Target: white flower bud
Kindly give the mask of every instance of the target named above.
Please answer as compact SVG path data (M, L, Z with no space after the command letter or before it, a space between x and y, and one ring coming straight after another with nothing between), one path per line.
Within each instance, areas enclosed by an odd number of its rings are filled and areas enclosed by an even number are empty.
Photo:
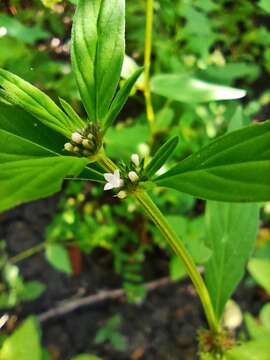
M135 153L136 154L132 154L131 156L131 160L134 164L137 168L138 167L140 163L139 155Z
M128 195L128 193L126 191L122 190L116 194L116 198L117 197L120 199L125 199Z
M136 182L140 179L139 178L136 172L132 171L131 170L128 174L128 176L131 182L135 183Z
M86 139L85 138L82 142L82 144L85 148L89 149L93 149L93 143L90 141Z
M73 150L73 145L70 143L65 143L64 145L64 149L67 151L72 152Z
M80 153L80 148L76 146L73 148L73 152L78 153Z
M83 139L82 135L78 132L74 132L73 134L72 132L71 139L72 141L77 144L81 144L83 140Z
M94 138L93 134L89 133L87 136L88 139L91 140Z

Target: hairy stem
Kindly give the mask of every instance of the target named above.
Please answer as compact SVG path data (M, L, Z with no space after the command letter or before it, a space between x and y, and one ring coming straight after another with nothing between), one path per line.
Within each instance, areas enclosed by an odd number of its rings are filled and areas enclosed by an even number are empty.
M144 93L146 108L147 119L150 127L152 136L154 135L155 131L154 116L154 112L152 102L150 86L150 72L151 64L152 42L153 16L153 0L146 0L146 21L145 40L144 63Z

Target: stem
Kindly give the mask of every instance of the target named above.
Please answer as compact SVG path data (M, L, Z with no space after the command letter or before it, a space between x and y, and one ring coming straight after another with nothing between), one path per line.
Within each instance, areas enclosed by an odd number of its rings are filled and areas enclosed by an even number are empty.
M134 194L136 198L141 205L144 209L146 213L154 223L168 242L169 244L177 255L182 261L185 267L188 274L191 279L200 298L209 326L213 333L220 333L220 327L215 315L209 293L204 282L191 257L180 240L178 238L163 215L145 191L139 191Z
M14 264L19 262L41 251L45 248L45 243L41 243L18 254L10 258L9 261Z
M113 173L117 168L116 164L109 158L107 157L103 151L99 154L98 158L98 162L105 171L108 171Z
M202 304L209 326L213 333L220 333L220 327L215 315L209 293L203 279L200 274L191 257L180 240L172 229L162 213L145 191L139 190L134 193L135 197L141 205L149 217L154 223L168 242L176 254L182 261L190 278L194 285ZM102 152L99 157L99 164L106 170L113 172L118 167Z
M153 0L146 0L146 21L145 40L144 63L144 93L146 108L147 119L149 124L152 135L153 136L155 132L154 119L154 113L151 96L150 85L150 73L151 63L152 41L153 17Z

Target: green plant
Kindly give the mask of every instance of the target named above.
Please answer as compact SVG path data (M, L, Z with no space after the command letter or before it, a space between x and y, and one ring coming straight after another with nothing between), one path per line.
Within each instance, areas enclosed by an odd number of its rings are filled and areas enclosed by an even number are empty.
M95 338L95 342L96 344L100 344L105 342L109 342L110 343L112 347L119 351L123 351L127 348L126 338L119 332L119 328L121 324L121 318L119 315L115 315L109 319L98 331Z
M206 268L206 283L198 271L193 258L148 193L157 187L166 187L204 199L222 202L261 202L270 200L270 185L269 181L270 159L269 147L270 133L270 121L260 124L250 125L221 136L188 157L177 159L168 171L165 164L176 149L178 138L174 136L163 143L162 147L152 143L157 133L151 92L173 101L196 104L217 100L239 99L245 95L245 91L222 85L214 84L186 74L159 74L150 84L151 46L153 1L147 0L147 22L144 69L139 68L118 88L125 50L124 32L125 28L125 0L101 1L79 0L73 23L72 40L72 66L78 89L88 118L82 119L66 100L60 99L61 108L39 89L6 70L0 70L0 94L2 99L0 121L0 142L2 150L0 157L0 211L5 210L24 202L47 196L59 190L64 178L95 181L102 184L105 190L113 190L120 199L131 197L138 202L182 262L188 275L192 281L200 299L210 328L209 336L215 346L206 348L213 358L220 359L231 344L222 330L220 320L224 306L238 282L252 247L257 228L257 206L249 205L223 204L212 205L215 210L210 221L211 245L212 255ZM136 154L126 154L126 159L116 158L116 163L107 155L106 140L110 128L125 104L131 91L144 70L144 93L147 107L146 117L151 127L150 156L140 157ZM211 266L226 256L223 269L216 266L215 273L221 283L217 287ZM243 233L246 238L246 247L235 243L235 237ZM250 225L252 237L245 233L246 224ZM235 257L232 266L226 261L230 256ZM235 216L239 217L236 225L232 226L231 221ZM164 165L166 170L163 174L158 173ZM224 270L233 267L233 273ZM215 211L221 215L215 218ZM22 107L23 112L15 107Z
M24 301L31 301L36 299L41 296L45 289L44 285L38 281L24 281L22 277L19 272L19 268L13 263L9 260L5 251L5 244L2 240L0 243L0 274L1 278L0 283L0 309L6 309L14 307Z

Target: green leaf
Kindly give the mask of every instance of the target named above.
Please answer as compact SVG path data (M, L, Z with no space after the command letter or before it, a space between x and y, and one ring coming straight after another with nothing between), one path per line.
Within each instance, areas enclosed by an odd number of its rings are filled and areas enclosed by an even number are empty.
M115 97L105 118L104 123L104 131L106 131L113 123L113 122L119 114L125 104L126 103L131 91L137 80L142 73L143 72L143 68L139 68L139 69L135 71L133 75L127 80L126 80L124 84L120 89Z
M79 0L73 24L72 37L72 51L71 55L73 68L82 100L89 117L93 121L99 121L103 119L107 113L110 105L115 93L119 80L124 56L125 42L124 36L125 26L125 0L112 0L108 1L98 0Z
M226 355L225 359L228 360L269 360L270 349L269 338L265 338L257 340L251 341L250 341L234 348L226 353Z
M3 87L0 91L0 99L2 97L12 104L20 107L34 116L45 125L62 134L69 138L74 130L77 128L64 112L54 103L52 99L40 90L19 77L5 70L0 69L0 87Z
M0 207L0 211L5 210L24 202L47 196L59 190L63 179L68 176L78 176L88 163L88 159L68 156L60 156L65 140L62 136L45 127L42 123L38 123L29 115L13 107L5 105L0 103L0 194L1 198ZM86 168L84 173L88 179L100 182L104 180L102 174L94 169Z
M205 277L216 315L220 318L224 309L225 304L230 297L243 275L246 263L254 246L258 229L259 211L259 207L255 204L245 204L208 202L206 210L206 218L208 246L212 249L212 255L205 266Z
M187 103L200 103L218 100L225 100L238 99L243 97L246 95L246 91L230 87L214 84L208 83L204 81L192 78L185 74L179 74L181 75L173 74L162 74L153 77L151 83L151 88L152 92L176 101Z
M270 183L269 179L270 169L270 120L261 124L251 125L239 130L234 131L218 138L194 154L182 161L167 172L154 180L157 185L173 188L179 191L190 194L199 198L219 201L232 202L253 202L266 201L270 200Z
M1 360L41 360L42 356L42 350L40 342L40 336L38 326L36 321L34 317L30 317L21 324L14 332L14 333L5 340L3 345L0 351L0 356Z
M16 18L12 16L12 17L5 14L1 14L0 17L0 21L1 27L2 27L6 28L7 32L7 36L8 35L21 41L28 44L34 44L36 41L49 38L50 34L46 31L41 28L38 25L34 26L26 26L19 22Z
M248 265L248 269L253 278L255 279L258 284L266 290L269 295L270 293L270 261L263 259L253 258L249 261Z
M147 165L144 171L144 175L145 175L149 178L150 178L155 175L155 174L166 162L172 154L178 144L179 137L175 136L175 137L171 138L158 149L154 156L151 160Z
M37 120L28 113L14 106L6 105L0 102L0 129L24 139L39 145L48 150L45 156L49 156L49 151L60 154L63 152L63 148L66 138L62 135L52 130ZM24 148L20 149L23 153ZM4 147L6 147L7 143L6 141Z
M23 284L23 288L20 294L20 298L23 300L30 301L34 300L40 297L45 290L45 285L38 281L30 281Z
M60 98L60 100L59 98L62 107L65 111L69 118L72 119L74 125L76 125L78 129L86 127L84 122L80 117L75 111L70 104L68 104L65 100Z
M179 258L178 256L172 256L170 260L169 268L170 270L170 277L172 281L177 281L182 279L186 277L186 271L184 266L182 262Z
M258 4L259 7L263 10L268 13L270 13L270 1L268 0L260 0Z
M1 200L0 207L0 211L6 210L22 203L49 196L56 192L60 191L63 179L67 176L77 176L86 165L88 161L82 158L54 156L48 157L30 157L24 160L22 155L4 154L4 160L8 155L10 160L0 164L0 196ZM30 144L29 151L33 149ZM14 147L18 146L18 151L19 149L18 142ZM19 144L23 144L22 140ZM36 153L41 149L37 149ZM3 136L0 133L0 138Z
M51 265L60 271L70 274L72 273L72 269L68 252L65 247L57 244L52 243L54 244L48 244L46 248L46 256Z

